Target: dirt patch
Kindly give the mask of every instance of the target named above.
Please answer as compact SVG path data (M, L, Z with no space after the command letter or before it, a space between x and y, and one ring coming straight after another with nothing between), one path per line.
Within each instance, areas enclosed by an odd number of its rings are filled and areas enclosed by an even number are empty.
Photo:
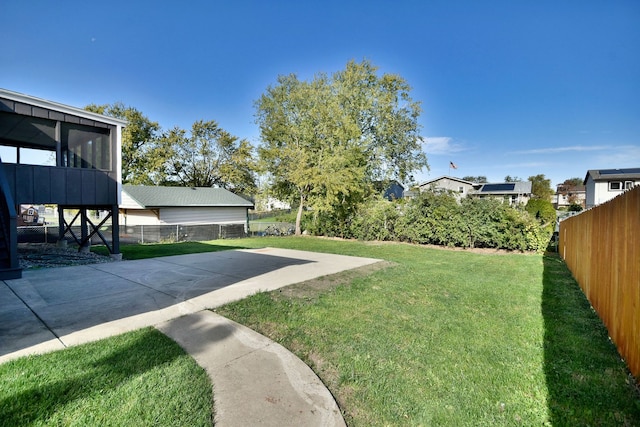
M355 239L349 239L338 237L317 236L313 236L313 238L329 240L362 242L367 245L373 246L392 245L407 245L423 247L441 250L456 251L484 254L496 254L500 255L511 254L536 254L536 252L532 251L511 250L490 248L468 248L445 246L404 242L394 241L363 241Z
M78 252L77 247L63 247L52 244L44 244L22 243L18 245L18 255L20 267L25 270L33 269L62 267L66 266L113 262L110 257L100 255L90 252L84 253Z
M314 279L281 288L273 294L288 298L307 299L313 299L322 293L335 288L338 286L349 283L356 278L367 276L377 271L396 265L395 263L387 261L380 261L376 263L330 275L324 276Z

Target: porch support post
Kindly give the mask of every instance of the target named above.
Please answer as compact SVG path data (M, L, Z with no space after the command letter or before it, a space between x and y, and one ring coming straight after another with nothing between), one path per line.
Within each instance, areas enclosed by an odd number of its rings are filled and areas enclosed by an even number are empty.
M56 152L56 167L62 167L63 164L62 159L62 153L61 130L61 122L57 120L55 130Z
M65 232L64 209L62 206L58 205L57 209L58 211L58 234L57 245L60 246L66 246L67 242L65 238L64 239Z
M81 237L79 241L84 242L78 251L85 253L90 251L91 242L88 238L87 212L86 207L82 206L84 207L80 207L81 219Z
M118 260L122 260L122 254L120 253L119 236L119 209L118 205L112 205L111 210L112 232L112 250L111 257Z

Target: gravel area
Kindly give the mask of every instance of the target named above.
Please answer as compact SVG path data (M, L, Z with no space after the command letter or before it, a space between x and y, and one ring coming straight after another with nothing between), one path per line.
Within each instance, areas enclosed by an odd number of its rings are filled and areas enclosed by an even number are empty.
M110 257L104 256L89 252L87 253L79 253L77 247L63 247L52 244L42 244L22 243L18 245L18 254L20 266L24 270L40 268L51 268L67 266L99 263L114 262Z

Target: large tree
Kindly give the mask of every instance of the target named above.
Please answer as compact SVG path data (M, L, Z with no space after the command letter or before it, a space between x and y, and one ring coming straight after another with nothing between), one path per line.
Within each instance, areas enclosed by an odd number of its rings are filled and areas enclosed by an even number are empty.
M129 123L122 130L122 182L133 184L153 184L149 171L157 170L163 160L153 153L155 149L155 143L160 127L158 123L150 120L137 109L119 103L99 105L93 104L86 106L85 110L125 120Z
M312 81L300 81L296 75L279 76L276 85L269 87L256 103L257 117L263 143L259 149L262 166L269 175L272 192L279 197L297 203L296 235L301 233L300 223L303 210L312 207L318 213L350 210L372 190L374 182L387 182L393 179L403 182L412 180L411 173L427 166L426 155L421 151L418 120L420 106L409 97L410 86L399 76L389 74L377 75L377 68L367 61L360 63L350 61L344 70L329 76L323 73L316 75Z
M252 194L256 191L255 174L255 161L253 155L253 149L247 140L241 140L223 129L214 121L204 121L200 120L193 123L190 133L178 127L163 133L158 139L156 150L158 158L164 159L160 168L156 171L155 180L159 183L196 187L210 187L214 186L227 189L238 194Z
M546 179L544 174L539 174L535 176L531 176L527 179L532 183L532 194L534 198L542 199L549 201L551 197L554 193L554 191L551 187L551 179Z

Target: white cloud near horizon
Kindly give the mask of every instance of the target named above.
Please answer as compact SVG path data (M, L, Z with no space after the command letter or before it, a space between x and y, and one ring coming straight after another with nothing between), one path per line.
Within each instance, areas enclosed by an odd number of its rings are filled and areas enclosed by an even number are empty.
M503 168L530 168L547 167L555 165L555 163L551 162L524 162L520 163L515 163L507 164L500 166Z
M514 151L511 153L520 154L549 154L565 152L574 152L597 151L610 150L615 147L609 146L582 146L578 145L576 146L554 147L537 149L525 150Z
M615 168L636 167L640 167L640 147L628 145L626 146L620 146L615 149L603 154L599 155L593 159L598 163L594 168L608 167Z
M464 150L464 147L460 144L453 142L453 138L449 137L422 137L422 139L424 150L427 155L442 155L459 152Z

